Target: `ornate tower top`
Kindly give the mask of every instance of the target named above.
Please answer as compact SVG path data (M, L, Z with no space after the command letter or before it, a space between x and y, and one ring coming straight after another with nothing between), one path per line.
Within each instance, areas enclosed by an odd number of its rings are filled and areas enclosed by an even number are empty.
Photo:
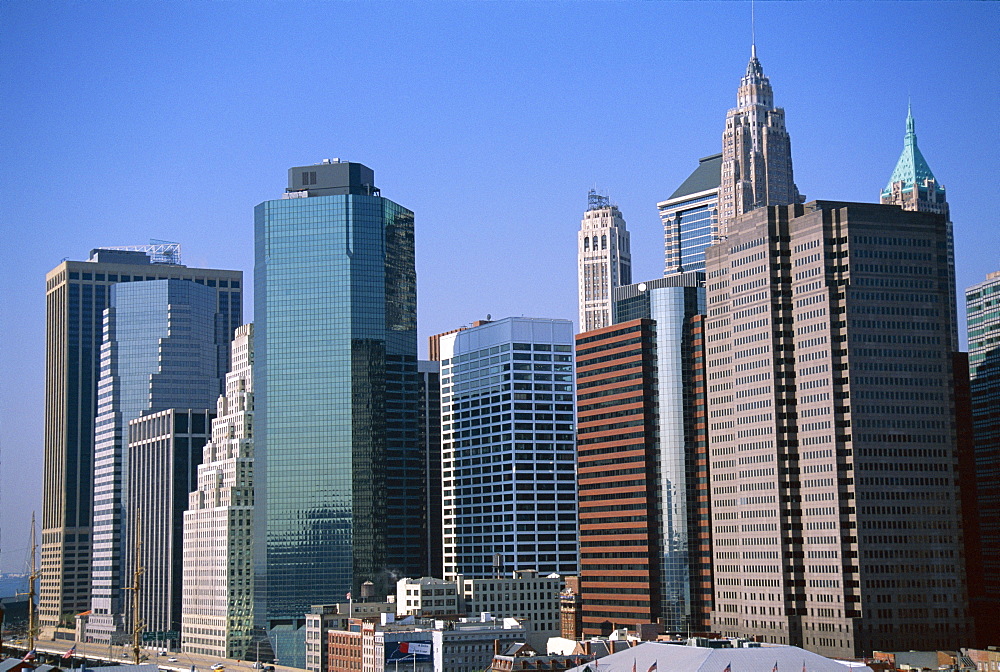
M719 234L725 236L730 223L743 214L762 207L803 202L794 183L789 136L785 127L784 109L774 107L773 90L757 57L756 47L753 43L745 75L741 78L737 96L737 106L728 112L722 140L722 162L719 198Z
M883 193L890 190L893 182L902 182L908 186L922 183L926 180L936 179L918 147L914 119L912 115L912 108L908 104L908 112L906 122L906 132L904 138L904 149L898 161L887 186Z
M908 110L904 140L904 147L886 187L882 190L880 199L883 204L897 204L907 210L928 211L949 214L945 196L945 188L938 184L934 175L918 147L912 108L908 104Z

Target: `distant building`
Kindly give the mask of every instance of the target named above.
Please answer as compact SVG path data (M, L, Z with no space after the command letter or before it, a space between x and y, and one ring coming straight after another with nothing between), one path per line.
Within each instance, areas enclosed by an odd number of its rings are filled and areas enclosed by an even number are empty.
M588 208L584 215L578 235L578 270L579 330L587 331L608 325L611 321L611 296L614 288L631 282L631 265L629 236L625 221L616 205L611 204L609 199L591 190L588 197Z
M706 348L715 598L712 629L726 636L759 637L767 642L797 645L827 656L857 657L882 648L959 647L971 638L959 488L959 463L953 355L957 348L952 312L954 288L950 281L950 228L943 214L904 211L895 206L817 201L803 205L769 207L739 219L729 230L727 239L707 249Z
M933 173L918 147L912 110L908 109L904 147L888 183L881 193L881 203L899 205L905 210L924 212L931 212L948 216L949 208L944 187L938 183Z
M728 111L723 135L722 148L721 183L719 189L719 231L722 236L728 235L728 229L740 215L768 206L793 204L803 202L793 179L790 137L785 127L785 109L774 107L772 88L756 55L756 49L754 45L746 72L739 85L736 107Z
M465 612L473 617L488 614L494 618L515 618L524 626L526 642L537 650L544 650L548 638L560 635L560 591L563 585L563 579L560 575L539 576L534 570L517 570L507 577L493 578L468 578L460 576L457 581Z
M130 476L139 472L130 469L131 420L169 409L207 409L213 407L222 388L221 382L228 356L219 356L221 342L228 344L231 334L221 334L218 328L225 318L220 314L218 288L174 278L114 284L110 287L109 306L105 311L97 415L95 419L94 539L92 607L86 628L87 636L96 641L108 641L127 626L120 620L132 601L123 599L122 587L132 584L132 577L126 574L126 553L136 546L136 530L130 527L135 510L131 505ZM154 425L143 425L144 436L168 434L165 416ZM187 499L180 494L190 490L188 479L182 477L176 494L182 511ZM156 450L172 444L169 439L150 448ZM148 516L164 514L166 510L158 506ZM164 479L170 462L162 462ZM176 521L178 533L181 526L179 513ZM160 529L171 529L165 521Z
M560 592L560 637L572 640L582 637L582 624L580 600L580 581L579 576L567 576L565 580L564 586Z
M462 326L458 328L430 336L428 339L428 359L431 361L440 361L440 340L443 336L461 331L469 327Z
M664 248L665 266L664 275L693 271L705 272L704 251L711 244L719 239L719 190L722 153L700 158L698 167L666 200L657 204L660 219L664 229Z
M183 577L180 631L183 651L223 658L248 659L253 625L253 491L254 469L253 434L254 401L253 378L254 348L252 323L238 328L232 345L231 368L226 377L226 393L218 399L209 442L205 444L195 486L188 495L187 510L183 515Z
M577 335L577 383L581 561L579 595L583 635L607 635L617 627L656 624L672 632L707 632L712 604L711 544L708 535L708 454L705 412L704 337L704 274L692 272L617 288L614 295L615 325Z
M169 409L141 416L129 422L128 457L127 461L128 493L126 512L130 537L141 545L125 544L125 577L130 580L138 566L143 569L139 579L138 614L133 612L131 599L125 599L126 622L132 622L138 615L146 632L170 632L160 640L160 646L180 645L184 558L192 559L194 549L185 548L183 542L183 519L188 506L188 494L197 487L197 470L202 461L204 445L211 439L211 423L216 414L211 409ZM239 570L233 562L215 568L224 577Z
M396 605L394 601L386 602L369 602L359 601L324 605L314 605L309 612L305 614L305 629L306 671L311 672L325 672L342 669L346 663L347 668L356 672L357 667L349 664L355 660L360 660L360 636L356 640L351 638L354 633L360 634L360 623L367 622L394 621L396 613ZM344 645L351 646L355 644L359 647L357 652L345 650ZM331 656L334 660L331 668Z
M530 318L506 318L444 336L441 340L441 381L444 547L444 578L452 579L459 575L474 578L498 577L517 569L536 569L541 573L575 573L577 561L574 444L572 325L571 321Z
M578 655L543 654L538 652L528 644L514 644L495 655L489 672L518 672L537 671L560 672L587 662L592 659L588 656Z
M397 608L397 615L403 616L410 615L420 618L456 618L465 612L456 582L430 577L404 578L397 581L395 597Z
M517 642L523 641L523 629L512 618L502 621L467 619L456 621L437 621L422 619L415 622L395 622L386 615L380 623L351 619L344 630L328 630L327 635L327 672L395 672L399 669L408 672L480 672L488 667L495 653Z
M442 495L440 364L437 360L427 361L419 360L418 365L419 387L419 423L418 436L425 462L426 485L425 490L425 522L426 536L425 549L427 574L431 576L443 576Z
M1000 271L987 274L986 280L965 290L968 320L969 370L974 445L976 490L982 570L976 581L978 590L972 595L973 607L977 615L977 636L981 643L1000 642L1000 619L995 618L1000 611L1000 491L997 486L1000 481L1000 369Z
M414 261L414 214L380 195L371 169L359 163L329 160L319 164L290 168L284 197L260 203L255 209L255 397L255 509L255 620L268 631L282 663L302 667L305 663L302 615L313 605L332 603L370 579L380 600L389 592L395 575L425 574L425 460L419 440L419 383L416 332L416 275Z
M432 633L432 640L434 656L434 672L479 672L489 668L495 654L512 644L525 641L526 634L522 626L514 619L505 619L501 621L474 619L470 618L451 624L446 627L436 627Z
M221 372L226 369L229 337L242 320L242 272L184 267L180 262L180 244L153 244L132 249L94 249L86 261L63 261L46 275L46 360L43 499L39 620L46 628L60 623L71 624L74 616L91 608L91 561L95 551L92 545L95 427L104 310L108 307L111 285L175 278L215 288L220 321L216 326ZM106 563L101 571L106 581L111 578ZM106 545L97 555L108 558Z

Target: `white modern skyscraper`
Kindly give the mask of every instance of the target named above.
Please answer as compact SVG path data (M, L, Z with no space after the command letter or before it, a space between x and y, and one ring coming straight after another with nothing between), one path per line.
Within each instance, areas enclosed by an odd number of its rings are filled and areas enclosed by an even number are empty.
M590 190L588 197L588 208L584 215L578 235L578 266L579 328L581 332L609 326L611 322L612 291L615 287L631 284L631 264L629 234L626 228L626 223L616 205L611 204L608 198Z
M540 575L577 573L575 431L573 407L573 323L565 319L507 318L441 336L442 483L443 489L444 577L488 578L518 570L537 569Z
M212 440L205 445L202 463L198 468L198 489L190 494L188 510L184 514L183 546L184 550L181 637L184 651L226 658L246 658L253 624L253 409L253 324L238 327L232 346L232 371L226 375L226 394L218 399L216 419L212 423Z
M755 209L771 205L785 205L803 202L793 181L790 139L785 127L784 108L774 108L772 88L757 58L754 45L746 73L742 79L738 91L737 107L728 111L723 136L721 182L719 198L720 234L725 237L728 228L735 218Z

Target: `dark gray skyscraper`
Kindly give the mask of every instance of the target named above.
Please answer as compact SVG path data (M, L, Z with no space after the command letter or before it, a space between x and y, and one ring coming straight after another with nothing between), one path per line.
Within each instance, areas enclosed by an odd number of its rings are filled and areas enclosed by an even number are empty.
M379 196L371 170L362 164L336 161L289 169L288 188L282 199L263 202L255 208L256 446L255 619L269 630L282 663L304 667L304 633L299 624L311 605L338 602L368 579L385 596L393 575L422 576L424 568L424 457L418 434L418 387L413 212Z
M132 249L96 249L87 261L64 261L46 275L46 362L43 501L42 572L40 587L40 620L43 626L72 622L73 616L90 608L94 432L103 313L108 304L111 286L119 283L178 278L216 289L219 320L215 326L220 370L225 371L228 364L227 342L242 319L242 272L191 268L180 265L179 244L153 244Z

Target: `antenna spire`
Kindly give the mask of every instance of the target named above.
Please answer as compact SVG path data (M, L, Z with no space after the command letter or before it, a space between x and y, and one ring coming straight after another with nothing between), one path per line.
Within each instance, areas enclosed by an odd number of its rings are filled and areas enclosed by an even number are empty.
M752 36L751 45L751 55L752 59L756 59L755 31L755 4L754 0L751 0L751 38Z

